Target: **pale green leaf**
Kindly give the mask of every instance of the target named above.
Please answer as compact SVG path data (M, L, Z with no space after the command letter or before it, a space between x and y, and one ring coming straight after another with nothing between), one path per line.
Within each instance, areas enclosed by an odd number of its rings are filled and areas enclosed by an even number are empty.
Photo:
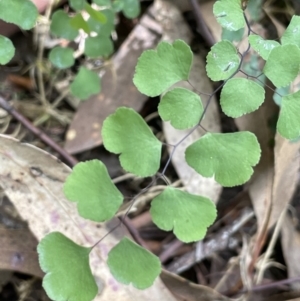
M13 44L12 44L11 40L1 35L0 36L0 65L4 65L8 63L13 57L15 53L15 49Z
M275 103L279 106L281 106L282 98L282 97L287 95L290 94L290 85L289 85L285 87L276 88L273 95L273 99Z
M83 17L81 13L79 13L70 19L70 25L74 28L78 30L80 29L84 30L87 34L90 34L91 30L89 25L88 23Z
M88 22L90 29L95 32L102 36L110 36L115 27L115 16L114 12L110 9L106 9L101 11L106 17L106 22L104 23L102 23L98 21L93 18L89 18L87 22Z
M227 28L222 28L222 37L221 35L222 40L227 40L231 42L236 41L241 41L244 35L245 30L246 29L242 28L236 31L232 31L225 29Z
M257 83L264 87L266 79L266 77L262 72L262 61L260 56L256 53L252 53L249 60L243 61L242 67L241 69L249 76L255 77L260 80Z
M119 13L124 7L124 1L122 0L114 0L112 4L112 9L115 11L113 12Z
M188 193L179 189L168 186L164 191L152 200L150 212L154 223L162 230L169 231L173 229L174 233L178 239L186 243L197 241L203 239L206 234L208 227L213 223L217 216L216 207L212 201L204 197Z
M161 272L161 264L159 259L154 255L147 250L138 245L125 236L116 246L112 248L108 255L107 264L111 272L115 279L121 283L126 284L131 284L135 287L139 289L145 289L151 286L156 278L158 277Z
M263 103L265 95L265 89L257 83L251 80L243 78L232 78L226 82L221 92L220 102L223 112L228 116L235 118L239 117L245 114L250 113L258 109L261 104Z
M276 87L283 87L288 85L295 79L298 74L300 65L300 49L296 45L288 44L287 45L279 46L275 47L270 53L263 70L264 74L269 78Z
M114 50L112 41L110 37L106 36L98 36L94 37L88 37L86 40L84 52L88 57L92 58L103 57L107 57L112 54L113 50Z
M84 0L69 0L69 3L71 7L75 10L83 10L85 6L85 2L87 1Z
M174 88L166 93L162 98L158 107L158 111L161 118L165 121L169 121L174 128L179 129L187 129L195 126L200 120L201 116L203 112L203 108L201 100L199 96L195 93L189 90L182 88Z
M130 19L132 19L138 17L141 11L140 2L139 0L123 0L123 8L122 8L124 16Z
M67 13L62 10L57 10L52 16L52 22L51 20L50 30L53 35L64 38L68 40L73 40L77 37L78 33L78 30L71 26L70 21L71 21L71 17L69 17Z
M271 40L266 40L261 37L261 36L253 34L251 34L248 38L250 44L253 49L266 61L270 53L275 47L280 46L280 45L277 41Z
M82 100L86 99L92 95L95 94L100 93L101 89L101 80L98 75L94 72L84 67L80 67L79 71L74 80L70 86L70 90L72 94Z
M37 249L39 257L39 262L42 269L46 274L43 280L43 286L50 299L57 301L90 301L94 299L98 291L96 283L91 271L89 263L89 254L91 249L80 246L59 232L52 232L44 237L40 242Z
M13 23L25 30L29 30L35 26L38 15L38 11L36 7L31 0L2 0L0 3L0 19L4 20L4 21L9 23Z
M90 16L91 17L100 22L101 23L105 23L107 19L106 20L106 16L101 12L103 11L99 11L93 8L90 4L86 3L85 4L85 9Z
M227 29L228 30L235 31L240 29L244 27L245 25L245 21L241 4L241 0L218 0L220 1L216 1L213 7L213 12L218 22L222 27Z
M290 94L282 97L281 106L279 117L277 124L277 129L280 134L287 139L291 140L296 139L300 136L300 119L299 115L300 109L300 91L295 92L297 93Z
M120 107L115 112L115 113L106 118L103 124L102 131L103 142L106 149L113 153L120 154L119 158L121 165L125 170L138 176L145 177L154 175L158 171L160 164L161 150L162 144L155 136L149 127L140 115L132 109L124 107Z
M230 187L243 184L249 180L253 172L253 167L259 162L260 156L260 146L255 135L249 132L237 132L235 133L208 133L188 147L185 154L187 163L200 174L205 177L210 177L214 176L217 182L226 187Z
M68 176L63 188L64 193L67 199L77 203L78 211L81 217L98 222L110 220L118 210L123 201L123 196L112 182L105 166L100 160L92 160L90 161L78 163L73 169L72 173Z
M207 74L212 80L216 81L228 79L231 76L238 70L240 62L240 57L238 56L236 47L232 43L228 41L221 41L214 45L211 49L206 58L207 62L206 67Z
M94 3L100 6L110 6L111 4L111 0L93 0Z
M145 94L152 97L157 96L161 94L174 84L182 80L187 80L190 72L193 56L193 54L189 46L183 40L176 40L172 44L165 42L160 42L158 45L156 50L148 50L143 52L138 61L135 74L133 80L135 85L141 93Z
M247 3L247 12L249 12L251 19L252 20L257 22L258 21L262 18L263 14L262 9L263 11L263 6L262 4L263 0L248 0Z
M75 60L74 59L74 51L72 48L66 47L62 47L58 46L51 49L51 50L49 54L49 59L54 66L60 69L65 69L70 67L74 65Z
M298 16L294 15L291 20L282 37L281 36L281 41L282 45L290 44L294 44L300 47L300 16Z

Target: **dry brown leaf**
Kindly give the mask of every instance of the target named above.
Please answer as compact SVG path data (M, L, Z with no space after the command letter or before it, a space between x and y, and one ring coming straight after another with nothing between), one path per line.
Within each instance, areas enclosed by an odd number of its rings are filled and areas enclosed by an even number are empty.
M162 280L168 288L174 295L180 299L177 300L184 301L228 301L233 300L220 294L212 288L206 286L194 284L195 283L190 282L183 278L177 275L164 270L161 275Z
M188 192L205 196L211 199L216 203L221 192L221 186L212 178L207 178L203 177L193 170L186 162L184 153L187 146L191 144L202 136L204 132L200 127L197 130L178 146L172 158L172 162L174 167ZM162 39L171 42L177 39L181 39L190 44L193 35L178 9L170 3L160 0L156 0L154 7L159 13L156 18L163 28L163 35ZM201 54L194 54L193 65L190 75L190 81L195 88L194 92L200 91L206 93L211 93L213 89L211 84L206 74L204 61ZM202 123L202 126L209 131L216 132L220 132L220 118L215 98L213 96L208 110ZM172 127L169 122L163 122L163 128L165 137L168 144L174 145L190 132L188 130L177 130ZM191 90L191 85L186 82L177 85ZM204 107L206 105L208 96L201 96ZM173 149L169 148L169 153Z
M54 231L59 231L80 245L91 246L107 233L117 221L113 220L108 223L95 223L84 219L78 216L75 204L67 201L62 193L62 185L71 170L56 158L39 149L0 134L0 184L20 215L28 224L33 233L39 241L48 233ZM91 267L99 288L99 293L95 299L96 301L111 300L125 301L140 300L150 301L157 300L176 301L158 278L152 287L143 291L138 290L130 286L126 286L116 282L110 273L105 261L109 250L115 245L124 234L124 230L118 228L95 247L90 256Z
M284 26L279 20L274 17L270 8L271 7L264 7L264 11L270 19L275 27L277 31L279 37L281 37L283 34L286 28Z
M215 17L213 14L213 6L215 2L214 0L204 3L200 3L199 5L199 9L200 9L205 23L209 29L212 35L216 42L220 41L221 35L222 33L222 29L218 22L217 22Z
M287 215L285 219L282 227L281 236L281 240L284 258L285 258L285 262L288 268L288 278L299 277L300 273L300 264L299 266L300 258L300 233L296 230L291 218ZM300 282L295 282L291 284L294 290L300 290Z
M138 58L144 50L155 47L161 35L161 29L159 25L147 11L122 45L116 54L112 59L112 64L106 67L104 76L102 78L102 90L100 94L92 96L80 105L76 113L67 133L65 148L68 152L72 154L93 148L102 144L101 130L104 119L115 111L119 106L127 106L133 108L137 111L141 109L148 97L140 93L133 84L132 80ZM153 16L157 13L153 11Z
M184 0L163 0L163 1L172 3L174 5L182 12L184 12L192 10L192 7L190 1ZM211 0L197 0L198 3L204 3L209 1Z
M249 192L257 219L259 228L263 227L267 215L268 217L268 209L271 210L272 191L274 172L274 164L273 151L270 145L274 135L272 130L269 126L269 122L278 109L271 98L267 96L263 105L256 111L250 114L245 115L235 120L238 127L242 132L246 130L252 132L257 136L262 152L259 164L255 167L255 171L249 184Z
M35 84L33 79L29 77L21 76L14 74L9 74L7 77L7 81L13 85L19 88L22 88L27 90L31 90L35 89Z
M247 130L251 131L257 136L261 146L262 152L261 160L257 167L249 185L249 193L251 197L260 230L267 230L272 227L287 204L289 203L297 185L297 172L299 165L299 158L297 154L300 148L300 142L293 143L281 137L277 132L275 136L275 146L273 151L270 147L272 140L272 131L268 123L277 109L274 105L272 98L271 100L272 95L269 95L260 109L253 113L236 120L236 122L240 130Z
M39 277L42 277L44 274L41 270L38 263L38 258L36 249L38 242L33 236L28 229L14 229L0 228L0 242L1 248L0 265L0 269L15 271Z
M11 281L11 280L13 276L13 272L8 270L0 270L0 292L1 292L3 287L10 281Z

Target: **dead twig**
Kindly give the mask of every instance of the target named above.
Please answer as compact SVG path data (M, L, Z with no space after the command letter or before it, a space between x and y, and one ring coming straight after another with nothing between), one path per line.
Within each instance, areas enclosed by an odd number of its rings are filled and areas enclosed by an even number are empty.
M199 7L198 2L197 0L190 0L190 3L192 7L195 16L195 20L197 24L197 32L203 36L203 37L206 41L209 47L212 47L215 43L216 42L213 37L207 26L204 21Z
M7 100L0 96L0 107L6 111L22 124L25 127L41 140L50 147L58 153L65 159L68 164L72 167L78 163L77 159L72 156L60 146L55 142L41 130L34 126L30 121L17 111L14 108L14 107L9 104Z
M254 216L254 211L246 207L239 218L235 220L233 224L224 228L216 235L215 235L210 239L205 242L201 241L196 244L196 248L192 251L185 254L170 264L167 268L170 271L176 273L181 273L187 270L195 264L210 256L216 252L226 249L234 249L239 245L239 241L236 237L232 237L235 233L239 231L243 225L250 221Z
M130 219L129 218L125 216L123 219L121 217L120 219L122 222L126 227L136 242L140 245L147 249L149 249L149 248L146 242L143 240L138 231L132 223Z

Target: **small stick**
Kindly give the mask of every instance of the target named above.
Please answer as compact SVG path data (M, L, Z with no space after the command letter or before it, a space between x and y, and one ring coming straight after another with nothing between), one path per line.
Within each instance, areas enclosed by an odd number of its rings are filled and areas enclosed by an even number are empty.
M133 225L131 221L128 217L125 216L122 220L123 223L126 227L136 242L142 246L143 247L147 249L149 249L147 244L141 237L138 231Z
M227 248L234 249L238 244L238 239L232 236L236 233L241 229L241 227L254 217L254 211L246 207L242 212L240 217L235 220L232 224L224 228L218 233L208 240L204 242L200 241L196 244L196 248L193 251L186 253L167 266L167 270L178 274L183 272L187 270L195 264L210 256L214 253Z
M71 167L72 167L78 163L77 159L72 156L65 150L55 142L41 130L34 126L30 121L17 111L2 97L0 95L0 107L4 109L6 111L22 124L25 127L40 139L63 157L68 163Z
M197 30L199 34L201 34L208 44L208 46L212 47L215 43L215 41L212 35L204 21L201 13L200 10L197 0L190 0L190 3L192 7L197 25Z
M244 289L238 292L238 294L242 294L256 292L262 292L262 291L274 288L277 288L283 285L286 285L291 284L296 282L300 282L300 276L296 276L298 277L283 279L285 280L281 280L265 284L257 285L254 286L250 289ZM226 296L230 295L232 294L227 294L225 293Z
M177 239L174 239L170 244L167 249L164 250L159 256L160 259L162 263L164 263L173 256L173 255L178 249L184 245L185 244Z

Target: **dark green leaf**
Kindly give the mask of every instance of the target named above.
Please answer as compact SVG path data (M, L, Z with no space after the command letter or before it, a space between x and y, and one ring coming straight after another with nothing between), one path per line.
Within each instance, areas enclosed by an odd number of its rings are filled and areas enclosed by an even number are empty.
M115 0L114 2L113 0L112 7L113 11L117 13L119 13L124 7L124 1L122 0Z
M77 37L78 33L78 30L71 26L70 22L71 18L69 17L67 13L62 10L57 10L52 16L52 22L51 20L50 30L53 35L64 38L68 40L73 40Z
M25 30L29 30L35 26L38 15L38 11L36 7L31 0L2 0L0 3L0 19L1 19L9 23L13 23Z
M85 9L88 13L90 16L91 17L100 22L100 23L104 23L106 22L106 18L104 14L100 11L96 10L90 5L87 2L85 5Z
M151 208L150 213L155 224L161 229L167 231L173 230L176 237L182 241L187 243L203 239L209 226L213 223L217 216L216 207L212 201L202 196L194 195L176 188L168 186L162 193L155 197L151 203Z
M78 29L76 30L83 29L88 35L91 31L91 30L87 21L84 20L81 13L76 14L74 17L70 19L70 24L73 28Z
M85 6L86 1L84 0L69 0L69 3L71 7L75 10L83 10Z
M142 94L153 97L161 94L174 84L182 80L187 80L189 76L193 57L193 54L189 46L183 40L176 40L172 44L165 42L160 42L158 45L156 50L147 50L143 52L138 61L135 74L133 80L135 85Z
M109 253L107 263L110 270L115 279L120 282L124 284L131 284L135 287L139 289L145 289L151 286L156 278L157 278L161 271L161 264L159 259L154 255L145 249L135 243L126 237L124 237Z
M114 12L110 9L100 11L106 16L106 22L104 23L102 23L98 21L93 18L89 18L87 22L88 22L90 29L95 32L102 36L110 36L113 30L114 30L115 24L114 25L115 16Z
M123 13L125 16L126 17L132 19L138 17L140 13L141 9L139 0L123 0Z
M79 215L83 217L97 222L101 222L109 220L115 215L123 201L123 196L112 182L105 166L101 161L97 160L88 161L79 163L74 167L72 172L68 177L63 188L66 198L71 201L77 203Z
M11 41L7 38L1 35L0 36L0 64L3 65L7 64L13 57L15 53L15 49Z
M101 90L101 80L98 75L94 72L84 67L81 67L79 71L71 85L70 84L70 89L72 94L80 99L86 99L92 95L95 94L99 93Z
M49 59L54 66L60 69L65 69L70 67L74 65L74 50L68 47L63 47L57 46L50 51L49 55Z
M57 301L62 301L66 300L71 301L91 301L96 296L98 289L90 268L89 261L89 254L91 249L80 246L59 232L52 232L43 238L40 242L38 246L39 261L42 269L46 274L43 280L43 286L50 299Z
M110 6L111 5L111 1L109 0L93 0L94 3L100 6Z
M160 165L161 151L162 144L155 136L142 117L132 109L124 107L119 107L116 112L106 118L103 124L102 130L103 144L107 150L113 153L120 154L120 163L125 170L141 177L153 176L158 170Z
M99 56L107 57L112 54L113 50L113 45L112 41L110 37L104 36L99 36L95 37L90 37L86 39L85 49L84 52L88 57L94 58L101 57Z
M251 176L253 172L253 167L259 162L261 150L259 144L255 135L249 132L236 132L234 133L208 133L188 147L185 154L187 163L200 174L205 177L210 177L214 176L216 181L223 186L228 187L244 184Z
M195 126L200 120L201 116L203 112L203 108L201 100L199 96L195 93L189 90L182 88L174 88L166 93L162 98L159 105L158 110L159 114L164 121L169 121L174 128L179 129L187 129Z

